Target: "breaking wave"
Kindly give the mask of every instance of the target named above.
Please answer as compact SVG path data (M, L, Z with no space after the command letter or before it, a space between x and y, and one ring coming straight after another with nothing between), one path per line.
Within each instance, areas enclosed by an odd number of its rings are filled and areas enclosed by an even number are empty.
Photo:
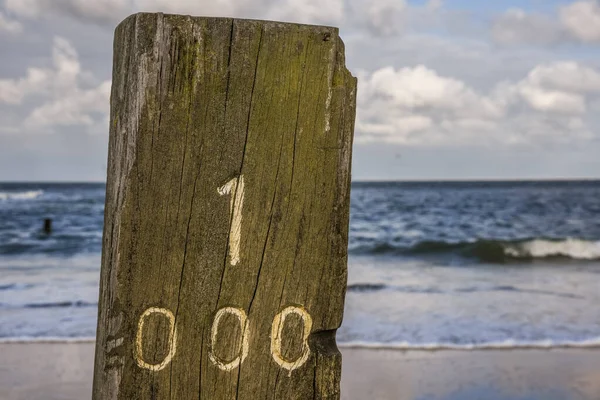
M36 191L13 192L0 192L0 201L5 200L30 200L35 199L39 197L44 194L44 190L34 190Z
M522 261L540 259L550 259L554 258L578 260L600 260L600 241L594 241L572 238L558 240L554 239L537 239L530 239L510 241L490 240L480 240L454 243L441 241L422 241L410 247L399 247L385 242L368 247L361 247L352 251L357 254L371 254L375 255L390 254L412 256L455 255L468 258L473 258L484 262L501 263L513 261Z
M97 307L97 303L88 302L82 301L66 301L62 302L58 302L38 303L33 303L24 305L25 308L54 308L77 307Z

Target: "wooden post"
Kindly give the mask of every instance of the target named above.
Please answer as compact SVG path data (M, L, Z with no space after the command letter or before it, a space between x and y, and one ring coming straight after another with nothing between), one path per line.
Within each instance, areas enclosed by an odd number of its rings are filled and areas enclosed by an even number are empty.
M341 325L346 282L351 150L355 109L356 79L345 69L344 48L336 28L262 21L155 14L135 14L119 24L115 36L107 189L93 399L338 399L342 358L335 344L335 331Z

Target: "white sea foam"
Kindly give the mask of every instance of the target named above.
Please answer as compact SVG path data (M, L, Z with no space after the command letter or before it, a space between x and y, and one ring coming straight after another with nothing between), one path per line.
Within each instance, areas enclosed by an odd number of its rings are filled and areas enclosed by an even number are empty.
M400 342L384 343L355 341L351 342L340 343L338 347L345 348L363 349L416 350L434 351L443 350L456 350L469 351L474 350L527 349L545 349L568 348L600 348L600 337L577 341L560 341L551 339L535 341L521 341L513 339L495 342L488 342L472 344L430 343L420 343Z
M44 190L34 190L36 191L14 192L0 192L0 200L28 200L35 199L44 194Z
M600 348L600 337L596 337L579 341L560 341L551 339L535 341L522 341L511 339L503 341L472 344L428 343L392 342L387 343L355 341L349 342L342 342L337 345L343 349L404 350L438 351L443 350L471 351L476 350L491 350L534 349L587 348ZM22 337L16 337L0 338L0 344L11 343L84 343L95 342L95 337L32 337L24 336Z
M538 239L507 245L504 252L509 256L517 258L542 258L556 256L568 257L574 259L591 260L600 259L600 241L588 241L580 239L569 238L561 241L557 241Z

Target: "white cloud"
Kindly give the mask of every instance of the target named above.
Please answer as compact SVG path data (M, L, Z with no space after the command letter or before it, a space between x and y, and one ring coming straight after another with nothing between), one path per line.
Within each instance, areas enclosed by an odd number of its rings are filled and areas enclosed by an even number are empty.
M80 66L75 49L70 44L66 39L57 36L54 40L53 51L53 68L40 68L32 67L27 69L27 73L25 77L18 79L11 80L7 79L0 80L0 102L11 104L21 104L24 98L32 94L57 92L62 93L77 85L77 80L81 72Z
M556 20L548 16L540 14L531 14L527 13L521 9L513 8L500 15L492 22L491 31L492 38L498 43L506 45L523 44L521 43L534 44L551 44L561 41L564 37L564 33Z
M346 4L344 17L339 23L349 29L365 29L370 33L376 36L391 36L408 33L412 31L444 28L457 18L455 14L444 10L443 0L430 0L421 5L412 4L406 0L346 0Z
M496 143L505 145L531 143L537 140L561 141L566 138L587 140L593 137L591 128L586 121L590 118L588 105L600 100L600 73L592 68L572 62L556 62L536 66L520 81L498 83L487 92L480 92L458 79L444 76L424 66L397 69L385 67L371 73L359 73L359 92L356 130L358 142L393 142L412 145L469 144L477 143L488 144Z
M92 125L96 122L91 113L107 114L111 83L107 80L97 87L86 90L77 89L70 92L67 96L56 98L49 102L33 110L25 122L26 126L35 128L62 125Z
M360 76L358 107L359 107L357 124L358 140L375 141L379 140L403 143L424 143L443 140L443 135L439 129L443 124L447 127L454 125L482 127L489 120L495 120L503 115L504 111L500 104L494 103L491 98L481 95L458 79L440 76L437 72L420 65L413 68L406 67L396 70L391 67L385 67L370 74ZM453 140L451 135L447 140Z
M575 62L556 62L550 64L542 65L535 68L529 74L528 79L537 85L559 90L584 93L587 92L600 92L600 73L594 69Z
M322 24L343 26L353 29L366 29L377 35L391 35L400 33L415 27L432 26L440 22L437 19L443 9L443 0L429 0L423 5L411 5L405 0L219 0L5 0L5 8L10 12L21 17L32 19L50 19L57 16L64 16L86 23L92 23L113 26L129 14L142 11L211 16L269 19L312 24Z
M584 42L600 42L600 2L596 0L585 0L575 2L560 9L559 16L561 22L573 37Z
M600 97L596 99L592 99L590 102L589 107L590 112L592 112L598 115L599 113L600 115Z
M339 24L344 17L344 0L330 0L326 1L314 0L213 0L209 1L189 0L129 0L131 12L144 11L196 15L209 16L258 18L317 24L321 23L334 24Z
M505 45L520 45L524 44L543 45L550 45L569 42L600 43L600 0L580 0L558 8L556 13L549 14L529 13L517 8L510 9L495 18L491 26L491 36L495 42Z
M129 14L142 11L209 16L234 17L253 17L269 19L277 19L308 23L339 23L344 15L344 0L333 0L324 2L317 0L286 0L282 1L268 0L127 0L6 0L5 8L15 14L26 18L37 19L46 18L58 15L73 18L85 23L89 22L108 25L116 24Z
M77 86L77 80L81 73L81 68L76 51L69 41L61 37L55 37L52 52L55 71L52 81L49 85L53 86L56 92L63 94Z
M425 6L429 11L438 11L442 9L444 2L444 0L428 0Z
M0 11L0 33L4 31L4 32L8 32L10 34L17 34L21 32L22 32L22 25L17 21L11 20L6 17L2 11Z
M110 81L105 81L94 87L83 87L82 82L85 73L81 68L77 53L68 40L60 37L55 37L52 52L52 68L28 68L26 76L22 78L11 80L0 80L0 102L12 105L19 105L27 99L37 100L38 104L24 121L24 126L31 128L50 128L57 125L92 125L98 118L96 114L107 116L110 93Z
M524 84L518 87L519 93L529 106L535 110L543 112L551 112L569 114L583 114L586 110L586 104L585 99L582 95L554 90L545 90L539 87L532 85Z
M378 0L380 1L367 2L365 13L366 22L370 30L378 34L385 35L391 35L403 29L405 18L405 14L408 8L405 0Z
M483 98L461 81L456 79L439 76L436 72L422 65L412 68L403 68L396 71L391 67L382 68L371 75L370 81L366 83L367 91L373 94L388 97L394 104L411 109L434 109L460 115L466 112L473 114L497 117L501 115L501 111L494 106L488 99Z
M330 0L326 1L316 0L283 0L273 2L265 14L265 18L276 20L290 21L313 24L340 24L344 17L345 8L343 0Z
M527 77L515 84L510 85L504 84L496 86L497 99L508 103L522 100L534 110L542 112L549 112L568 115L581 115L587 112L587 104L591 94L600 94L600 73L594 69L575 62L560 61L537 66L528 73Z
M48 71L43 69L35 68L28 68L26 77L14 80L4 79L0 80L0 102L11 104L20 104L25 96L35 93L44 91L47 83L48 75Z
M36 19L43 17L48 17L54 15L63 15L97 23L113 23L120 20L129 9L130 0L5 0L5 8L19 16Z
M144 11L155 12L159 11L167 13L187 14L194 15L223 16L232 16L236 14L238 8L244 5L249 0L242 0L238 1L232 0L211 0L209 1L195 0L129 0L130 8L136 11Z

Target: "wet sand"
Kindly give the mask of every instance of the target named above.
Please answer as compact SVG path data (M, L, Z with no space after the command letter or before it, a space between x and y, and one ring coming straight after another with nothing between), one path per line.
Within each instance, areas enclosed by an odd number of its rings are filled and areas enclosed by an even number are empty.
M400 400L600 400L600 349L507 350L447 351L409 351L342 348L343 358L342 399L347 400L391 399ZM93 367L93 342L78 343L0 343L0 400L78 400L90 398Z
M440 351L400 351L343 349L344 359L342 381L342 399L463 400L600 400L600 349L508 350Z

